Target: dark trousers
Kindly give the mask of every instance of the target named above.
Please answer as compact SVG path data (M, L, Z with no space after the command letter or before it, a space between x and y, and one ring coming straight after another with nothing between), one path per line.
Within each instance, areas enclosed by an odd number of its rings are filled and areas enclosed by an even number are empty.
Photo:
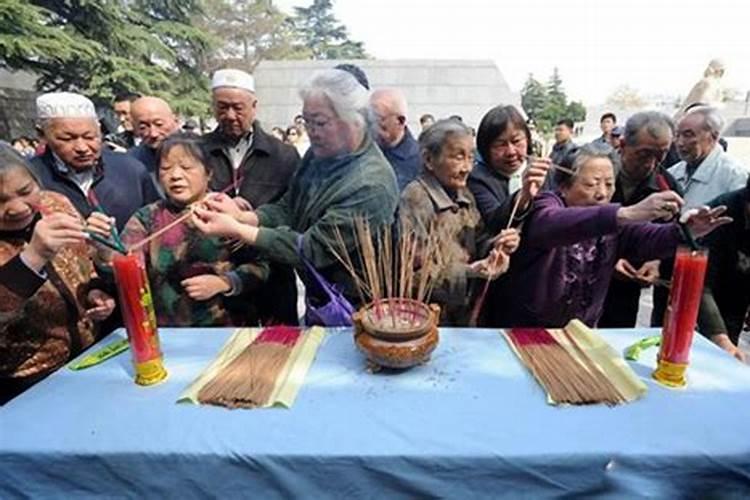
M640 299L640 295L642 288L638 283L612 278L605 301L602 315L597 326L603 328L632 328L636 325Z

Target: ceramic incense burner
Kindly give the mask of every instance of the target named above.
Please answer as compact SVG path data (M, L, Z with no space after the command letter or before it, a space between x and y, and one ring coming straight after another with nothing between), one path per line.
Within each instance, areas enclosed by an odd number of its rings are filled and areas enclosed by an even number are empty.
M382 300L366 305L352 315L355 332L355 342L360 351L364 353L368 361L368 368L372 371L377 371L382 368L405 369L428 361L438 342L438 323L440 308L433 304L429 305L410 299L395 298Z

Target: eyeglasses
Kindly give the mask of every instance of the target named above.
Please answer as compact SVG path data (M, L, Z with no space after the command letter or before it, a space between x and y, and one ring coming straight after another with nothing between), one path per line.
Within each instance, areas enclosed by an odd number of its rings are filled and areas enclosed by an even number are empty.
M333 118L322 118L318 117L314 118L309 117L305 117L304 120L306 129L309 130L323 129L328 125L333 122Z

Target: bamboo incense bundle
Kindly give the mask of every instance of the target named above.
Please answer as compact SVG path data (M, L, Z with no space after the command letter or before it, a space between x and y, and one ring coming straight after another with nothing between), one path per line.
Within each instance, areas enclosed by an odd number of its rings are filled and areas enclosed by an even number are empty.
M563 330L563 334L570 345L570 350L561 345L549 331L539 328L520 328L505 331L506 337L523 363L543 387L553 401L560 404L582 405L603 403L612 406L626 402L626 399L608 378L605 372L594 363L569 332Z
M259 336L198 392L199 403L235 408L255 408L267 404L276 386L278 377L289 360L294 347L301 337L300 327L274 326L263 330Z

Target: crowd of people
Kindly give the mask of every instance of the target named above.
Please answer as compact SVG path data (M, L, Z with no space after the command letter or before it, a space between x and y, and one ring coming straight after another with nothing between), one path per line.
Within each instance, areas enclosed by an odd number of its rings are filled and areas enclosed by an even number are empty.
M639 112L618 127L614 114L602 115L602 137L579 147L571 139L573 124L562 116L555 129L556 144L549 157L541 157L531 122L513 105L499 105L487 111L475 130L456 117L421 116L419 136L409 129L407 98L398 88L372 88L360 68L344 65L315 73L300 90L303 107L291 126L266 132L256 118L259 104L252 75L236 69L218 70L212 77L212 106L217 128L203 135L196 134L197 123L181 123L166 100L151 96L121 95L113 105L122 126L118 134L103 135L94 106L85 96L60 91L37 98L37 118L44 145L33 152L0 144L0 401L7 400L58 368L117 325L111 246L100 243L116 234L141 257L150 281L159 326L236 326L298 322L296 275L305 284L306 323L331 323L324 310L337 299L358 308L363 299L336 248L356 249L355 219L365 219L373 230L403 224L422 232L438 229L445 262L429 300L442 305L442 325L468 325L472 308L485 282L492 281L477 324L486 327L561 327L575 317L594 327L635 327L641 288L669 280L670 260L689 232L710 248L710 262L699 323L700 331L734 356L743 357L736 345L750 302L750 188L747 171L718 144L723 123L717 109L699 105L685 111L676 123L661 112ZM655 306L654 325L660 325L667 293L662 293L661 314ZM171 223L189 214L184 224Z

